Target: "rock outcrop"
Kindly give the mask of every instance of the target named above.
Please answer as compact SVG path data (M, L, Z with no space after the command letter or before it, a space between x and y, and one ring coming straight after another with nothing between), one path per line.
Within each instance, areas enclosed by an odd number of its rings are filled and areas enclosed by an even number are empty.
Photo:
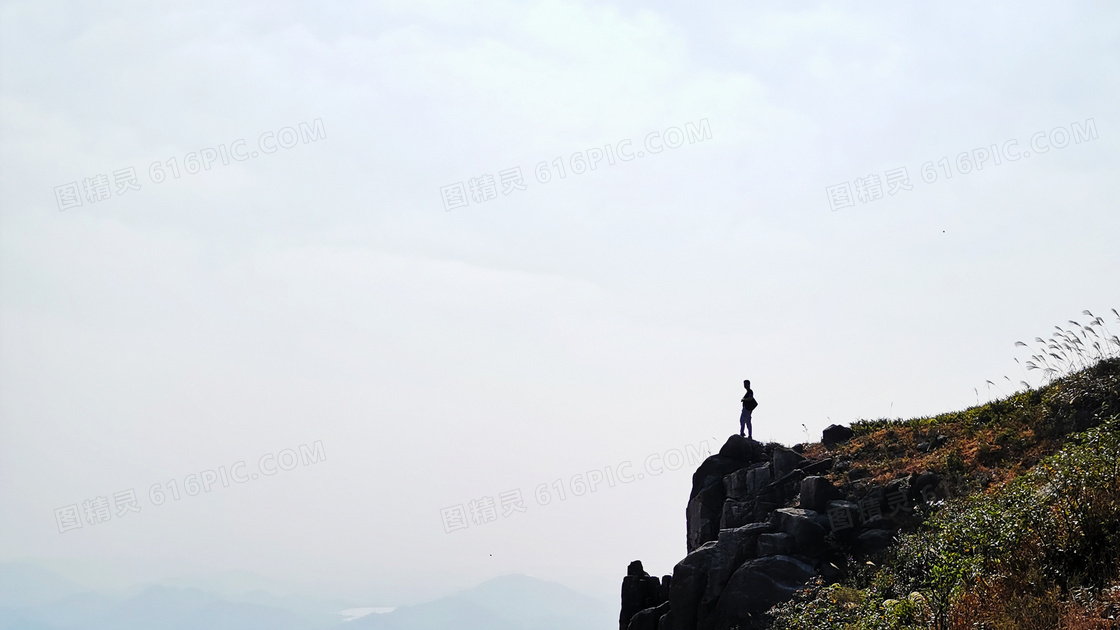
M646 609L653 609L667 600L667 588L663 589L661 583L657 577L651 577L644 569L641 561L630 562L626 576L623 581L622 590L622 603L620 617L620 630L627 630L631 625L635 616ZM666 575L666 588L671 578ZM656 629L656 619L652 628Z
M829 446L845 442L852 438L853 433L850 428L834 424L825 428L822 435L822 443Z
M726 630L737 626L743 630L757 627L758 617L775 604L785 601L816 575L837 580L846 555L870 556L884 551L898 529L891 518L909 511L915 500L931 500L941 480L933 472L904 478L878 488L866 480L850 481L839 489L824 475L834 467L831 458L812 462L796 452L776 444L765 445L734 434L717 454L706 459L695 472L686 512L686 555L662 581L648 575L639 562L632 563L623 582L620 630ZM826 428L826 442L837 443L852 437L848 427Z

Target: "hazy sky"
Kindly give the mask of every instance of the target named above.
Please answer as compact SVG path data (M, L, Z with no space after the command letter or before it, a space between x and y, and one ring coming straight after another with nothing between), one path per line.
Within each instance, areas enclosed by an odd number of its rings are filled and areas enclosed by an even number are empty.
M685 509L693 463L670 454L737 432L742 379L751 378L758 400L755 437L792 444L834 422L955 410L988 398L986 380L1020 379L1013 342L1047 335L1054 325L1119 306L1120 6L1107 2L896 5L859 3L333 2L35 2L3 2L0 51L0 560L28 559L87 568L108 583L181 572L251 571L375 605L405 604L517 570L611 598L631 559L662 575L685 554ZM591 469L635 476L574 497ZM520 489L525 510L503 513L501 494ZM446 518L462 505L468 528Z

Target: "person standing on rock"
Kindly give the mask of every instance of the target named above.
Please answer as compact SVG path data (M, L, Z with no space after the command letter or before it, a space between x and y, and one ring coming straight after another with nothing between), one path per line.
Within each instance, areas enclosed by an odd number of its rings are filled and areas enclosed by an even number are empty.
M742 399L743 406L740 421L740 436L744 436L744 427L747 439L752 439L752 433L751 416L753 411L758 405L748 379L743 382L746 393Z

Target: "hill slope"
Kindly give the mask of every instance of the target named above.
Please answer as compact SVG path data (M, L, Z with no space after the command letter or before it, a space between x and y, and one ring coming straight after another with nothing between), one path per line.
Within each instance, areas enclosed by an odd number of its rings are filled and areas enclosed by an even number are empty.
M687 513L689 554L664 582L645 574L638 562L624 581L620 628L634 630L721 630L757 628L1109 628L1120 604L1120 358L1110 358L1042 387L961 411L905 421L877 420L826 430L828 442L786 448L732 437L720 452L703 463L695 475Z
M816 582L792 602L774 611L768 622L774 630L810 627L827 629L992 628L1115 628L1120 617L1120 359L1113 358L1061 379L1049 386L961 412L905 422L876 421L853 424L854 439L833 451L872 478L883 478L925 466L943 471L946 498L905 531L897 543L875 565L849 563L847 575L833 585Z

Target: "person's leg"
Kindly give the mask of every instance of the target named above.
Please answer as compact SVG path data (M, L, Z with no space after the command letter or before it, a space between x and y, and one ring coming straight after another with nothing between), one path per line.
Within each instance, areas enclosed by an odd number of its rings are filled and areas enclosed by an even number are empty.
M745 407L741 413L740 422L740 431L739 435L744 437L744 426L748 423L749 419L749 412Z
M744 413L748 439L753 439L752 434L751 416L753 410L748 410L744 412Z

